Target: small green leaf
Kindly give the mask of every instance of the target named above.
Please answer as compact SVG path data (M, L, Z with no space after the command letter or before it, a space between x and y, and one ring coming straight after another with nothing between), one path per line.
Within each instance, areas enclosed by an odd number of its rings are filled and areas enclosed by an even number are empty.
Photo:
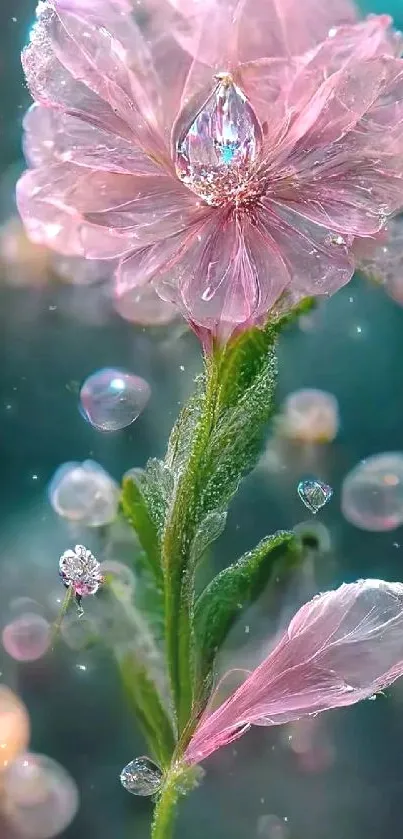
M147 502L140 487L137 479L131 477L124 480L123 485L121 502L124 515L128 520L136 532L142 548L148 567L157 583L159 588L162 586L163 577L161 565L159 536L157 528L150 514Z
M275 580L286 571L293 570L299 563L302 555L293 532L280 531L260 542L255 549L245 554L234 564L225 569L215 577L200 596L195 606L194 626L199 656L197 681L200 689L211 672L215 656L240 613L240 609L254 602L264 590L270 580Z
M197 531L191 547L190 557L192 565L195 566L205 553L210 545L219 538L225 528L227 517L227 512L212 512L203 521Z
M146 668L133 653L127 652L117 660L124 688L130 704L138 720L152 752L152 755L162 768L166 768L170 765L175 746L175 740L172 725L155 685L147 672Z

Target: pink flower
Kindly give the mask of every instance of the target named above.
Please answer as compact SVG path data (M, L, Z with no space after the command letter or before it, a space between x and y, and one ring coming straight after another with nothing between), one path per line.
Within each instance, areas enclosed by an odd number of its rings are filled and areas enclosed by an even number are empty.
M349 0L305 0L147 0L150 13L141 31L120 0L45 0L38 5L38 19L22 61L35 104L25 119L25 150L31 168L20 180L17 191L19 208L31 237L64 253L118 261L117 294L151 281L161 297L177 305L196 329L226 338L236 329L263 322L279 301L332 293L348 282L354 271L356 242L376 235L403 203L403 61L398 58L402 43L390 30L390 18L381 15L358 23Z
M339 589L317 596L298 611L278 645L259 667L251 673L243 684L213 713L207 712L200 722L184 756L185 761L190 764L199 763L219 748L237 739L252 725L278 725L329 709L347 706L370 697L393 682L403 674L403 584L370 579L342 585Z

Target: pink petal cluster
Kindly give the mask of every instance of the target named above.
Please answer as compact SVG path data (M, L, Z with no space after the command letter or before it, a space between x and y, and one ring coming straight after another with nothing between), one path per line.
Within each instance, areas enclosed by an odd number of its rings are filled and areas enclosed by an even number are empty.
M351 584L345 584L336 590L318 595L297 612L277 646L258 668L251 673L243 684L215 711L203 717L185 753L185 761L191 764L199 763L219 748L237 739L252 725L276 725L291 722L308 715L353 704L370 697L403 675L403 584L367 579Z
M280 299L292 302L308 295L330 294L348 282L354 272L356 243L379 234L389 217L403 207L403 65L400 38L391 31L391 19L383 14L359 22L349 0L202 0L144 0L139 24L126 0L40 0L30 42L23 54L24 71L35 103L25 118L25 150L30 169L22 176L17 191L19 209L31 238L67 255L117 260L117 295L151 282L161 297L175 304L198 331L228 337L233 331L264 321Z

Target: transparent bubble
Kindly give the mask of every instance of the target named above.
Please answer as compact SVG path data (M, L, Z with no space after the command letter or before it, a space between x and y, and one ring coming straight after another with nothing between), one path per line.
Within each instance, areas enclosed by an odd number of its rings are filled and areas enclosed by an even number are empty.
M4 776L5 811L8 819L23 839L50 839L63 831L72 821L78 809L79 800L77 787L70 775L55 761L43 755L26 753L11 764Z
M258 839L287 839L289 832L287 825L284 820L275 815L266 814L259 817L257 828L257 835Z
M13 659L23 662L35 661L43 657L49 648L51 632L49 623L41 616L35 613L27 613L17 618L5 626L2 632L2 643L5 650Z
M81 617L75 612L71 612L63 617L60 627L60 633L64 641L69 648L75 650L83 650L91 644L96 636L96 628L93 621L86 616Z
M26 708L20 700L10 689L1 684L0 689L0 773L21 753L25 751L29 743L30 731L30 724L28 714Z
M308 509L314 514L315 514L332 499L333 491L331 487L318 479L312 478L314 479L306 479L299 482L297 489L298 494L301 500Z
M395 452L375 455L358 464L344 479L342 487L342 500L341 505L343 514L349 522L362 529L370 531L388 531L399 527L403 522L403 453Z
M111 368L106 368L96 372L87 378L80 391L80 410L91 425L102 431L118 431L130 425L137 419L144 409L150 397L151 391L147 382L138 376L119 370Z
M134 795L143 796L151 796L158 792L161 786L163 776L160 767L147 757L140 757L131 761L121 772L120 779L122 786L129 792Z
M111 523L117 516L119 500L119 486L99 464L91 460L86 460L82 464L75 462L68 462L58 468L49 485L48 494L50 502L54 510L61 516L75 522L79 522L92 527L102 526Z
M284 403L280 426L282 433L291 438L309 443L319 443L330 442L336 437L339 427L339 409L336 397L330 393L315 389L303 389L294 392L289 395Z
M114 305L116 311L121 317L130 322L145 326L159 326L167 324L174 320L178 313L174 306L160 298L151 284L144 285L146 286L131 289L123 295L115 298Z
M321 553L326 553L330 551L331 547L331 536L329 530L321 523L317 521L308 521L297 524L294 528L294 532L304 547Z
M109 578L115 594L119 599L126 600L131 600L135 591L136 579L132 570L126 565L118 561L112 560L106 560L101 563L100 569L102 574L106 579L107 583Z

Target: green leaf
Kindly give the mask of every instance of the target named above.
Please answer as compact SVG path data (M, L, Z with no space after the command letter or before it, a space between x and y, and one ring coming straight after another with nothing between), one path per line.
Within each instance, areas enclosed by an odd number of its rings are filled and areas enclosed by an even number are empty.
M260 542L255 549L245 554L235 563L218 574L201 594L196 604L194 618L195 633L199 658L198 663L198 685L203 691L203 684L211 672L215 657L240 613L242 608L251 604L258 598L270 581L277 583L279 577L295 569L301 560L302 552L293 533L285 531L280 531Z
M219 538L225 528L227 517L227 512L211 512L204 520L201 524L196 533L191 548L190 557L192 565L195 566L205 553L210 545Z
M171 722L164 708L158 692L143 663L131 652L127 652L117 659L124 688L130 704L142 729L155 760L164 768L169 767L175 747L175 740Z

